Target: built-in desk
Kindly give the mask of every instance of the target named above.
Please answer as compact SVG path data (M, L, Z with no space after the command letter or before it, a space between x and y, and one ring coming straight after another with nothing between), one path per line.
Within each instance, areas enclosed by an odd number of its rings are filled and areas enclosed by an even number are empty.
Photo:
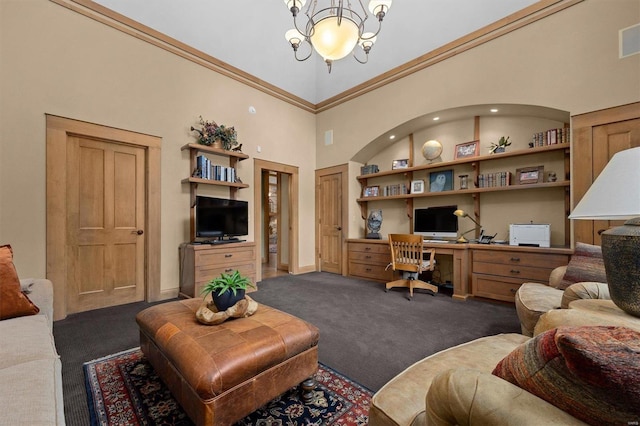
M555 267L568 264L572 249L563 247L541 248L489 244L424 243L425 249L436 249L436 255L448 255L453 257L453 299L466 300L470 295L513 302L515 293L521 284L528 281L547 283L551 272ZM380 282L388 282L393 280L393 273L390 268L385 270L391 259L388 240L347 239L347 270L345 275L368 279Z

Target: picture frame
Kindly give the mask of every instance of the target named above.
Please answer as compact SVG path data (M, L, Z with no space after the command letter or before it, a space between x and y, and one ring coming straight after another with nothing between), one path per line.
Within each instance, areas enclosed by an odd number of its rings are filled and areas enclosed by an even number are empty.
M417 194L424 193L425 189L425 184L424 180L415 180L411 181L411 194Z
M544 182L544 166L541 165L532 167L518 168L516 172L517 185L529 184L542 183Z
M429 192L453 191L453 169L448 170L443 170L429 173L429 179L430 187Z
M363 195L365 197L375 197L379 196L379 186L368 186L364 188Z
M458 144L455 146L454 159L460 159L472 157L475 157L479 155L480 142L478 139L473 141Z
M393 170L398 169L404 169L408 168L409 159L399 159L397 160L393 160L392 164L392 168Z

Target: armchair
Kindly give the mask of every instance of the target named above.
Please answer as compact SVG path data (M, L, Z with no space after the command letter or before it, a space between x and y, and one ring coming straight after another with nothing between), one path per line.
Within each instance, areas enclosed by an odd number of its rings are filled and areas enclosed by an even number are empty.
M401 271L403 278L390 282L386 283L385 291L395 287L409 288L410 294L409 301L413 296L413 289L417 288L429 290L434 294L438 292L438 287L430 283L427 283L418 279L418 275L422 272L427 271L433 271L435 266L435 249L424 250L422 236L411 234L388 234L392 261L387 267L391 266L394 271ZM423 253L429 253L429 260L423 260Z

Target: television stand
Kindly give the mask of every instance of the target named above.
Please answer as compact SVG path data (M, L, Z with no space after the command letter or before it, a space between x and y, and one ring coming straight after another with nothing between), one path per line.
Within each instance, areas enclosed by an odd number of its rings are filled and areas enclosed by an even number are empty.
M191 244L198 245L216 245L234 243L244 242L247 240L243 240L236 237L230 237L228 238L224 238L205 240L197 240L192 242Z

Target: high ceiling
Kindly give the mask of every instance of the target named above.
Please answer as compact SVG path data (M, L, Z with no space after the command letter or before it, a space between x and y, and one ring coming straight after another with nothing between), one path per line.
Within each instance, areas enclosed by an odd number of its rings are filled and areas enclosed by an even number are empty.
M362 65L349 56L334 63L331 74L327 73L327 66L316 53L306 62L298 62L294 59L292 49L283 34L293 26L291 14L282 0L137 0L94 0L95 2L182 42L314 104L325 100L407 62L535 3L535 0L395 0L383 23L383 28L372 50L367 64ZM370 15L365 30L375 30L376 20ZM359 7L356 0L351 0L353 7ZM366 9L369 0L361 0ZM329 0L318 0L321 4Z

